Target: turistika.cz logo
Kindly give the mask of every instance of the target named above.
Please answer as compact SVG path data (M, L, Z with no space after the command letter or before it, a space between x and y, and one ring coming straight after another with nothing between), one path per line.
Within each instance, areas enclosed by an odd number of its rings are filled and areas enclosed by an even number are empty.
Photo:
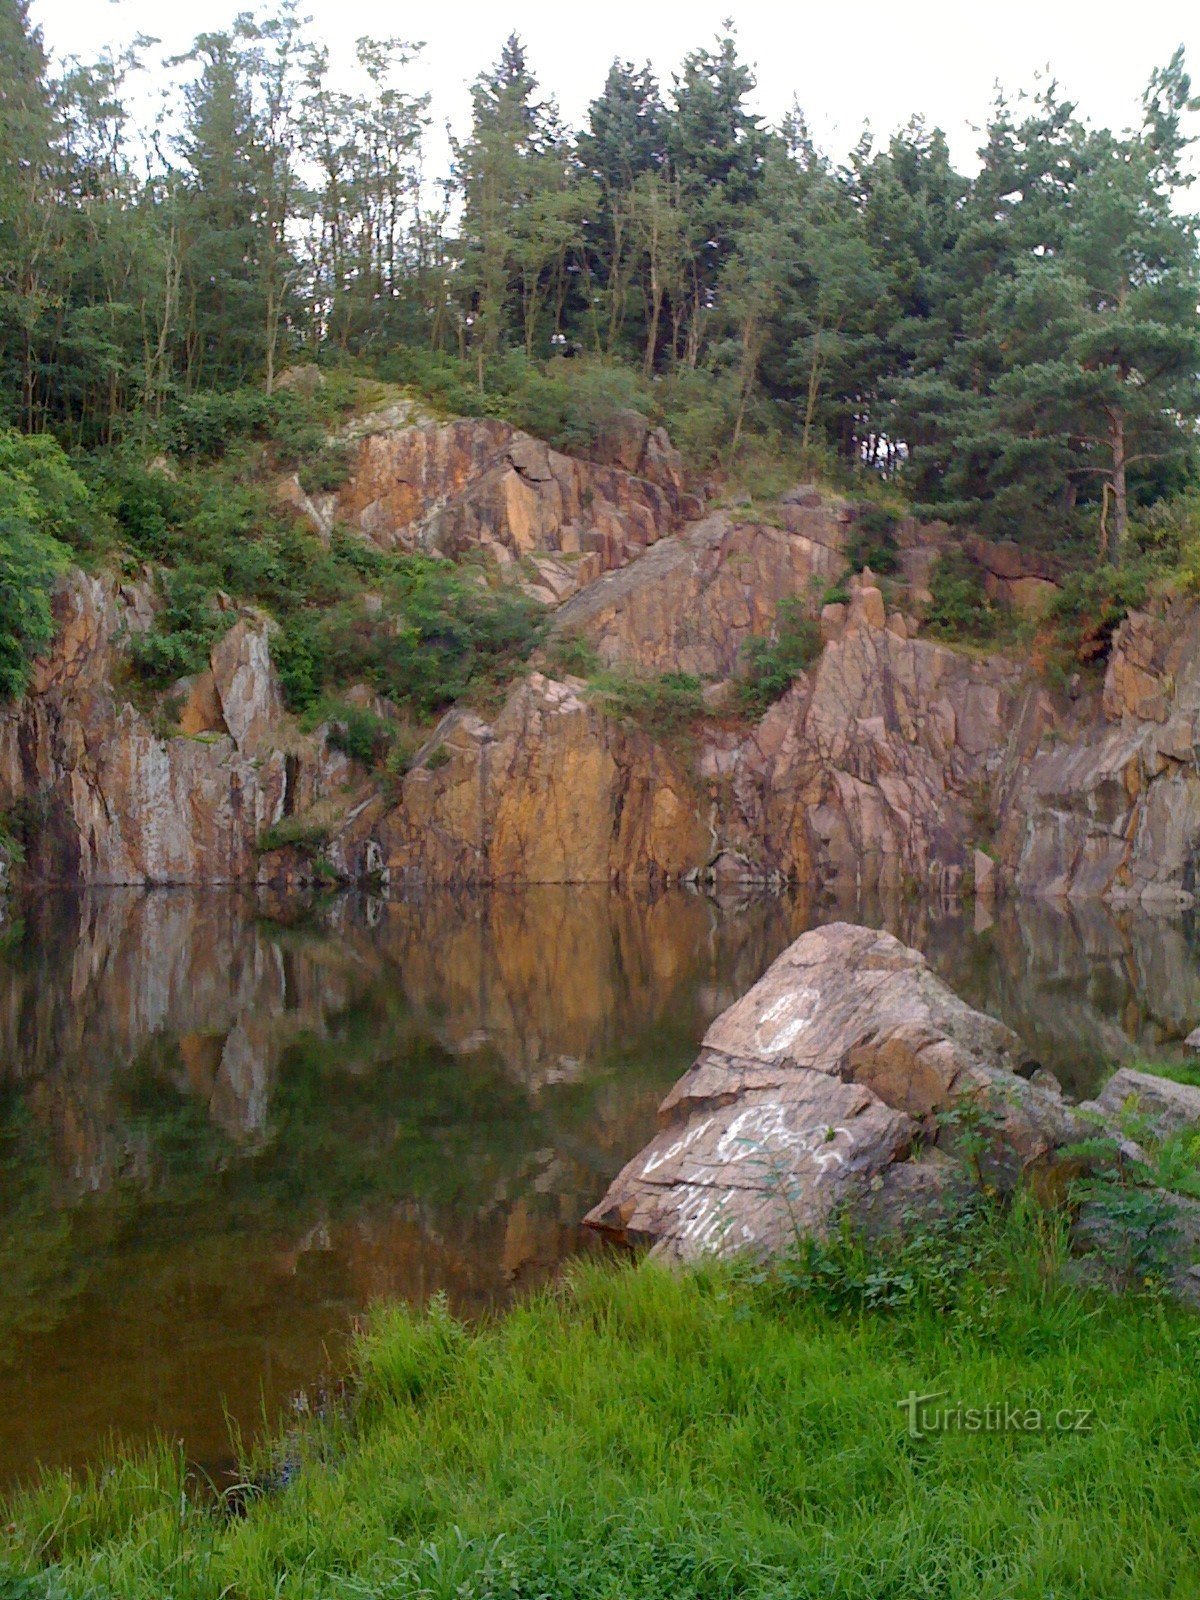
M1008 1399L979 1406L968 1405L960 1400L947 1403L949 1391L924 1394L910 1391L907 1397L895 1403L907 1413L907 1430L910 1437L918 1439L936 1434L1086 1433L1092 1430L1094 1413L1093 1407L1064 1406L1047 1409Z

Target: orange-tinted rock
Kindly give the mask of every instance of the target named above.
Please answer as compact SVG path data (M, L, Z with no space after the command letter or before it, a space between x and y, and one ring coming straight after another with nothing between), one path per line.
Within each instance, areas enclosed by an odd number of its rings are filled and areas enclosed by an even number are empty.
M223 716L221 700L211 668L186 681L186 696L178 718L179 732L190 737L211 733L229 733Z
M253 878L258 871L257 836L302 794L322 791L346 771L344 757L327 761L321 739L297 740L291 757L273 747L283 732L283 706L271 662L265 618L247 614L213 648L210 670L194 680L181 710L186 723L179 736L165 736L113 687L123 638L150 625L154 611L146 588L74 571L61 586L53 601L60 628L54 650L36 666L30 694L0 716L0 804L32 803L42 820L28 853L27 872L36 879L89 883L217 882Z
M979 791L1008 745L1023 684L1019 669L1002 661L980 663L932 642L909 640L869 625L850 630L827 645L819 661L745 739L727 748L733 802L722 816L721 839L759 863L759 873L866 888L898 888L907 881L926 888L955 889L966 866L974 832Z
M465 710L445 718L404 783L399 803L379 821L377 831L391 880L460 884L667 881L678 878L707 857L709 836L694 783L683 764L639 729L624 726L587 703L580 680L558 682L535 673L515 690L492 724Z
M455 558L478 549L499 559L538 552L597 555L601 571L619 567L679 525L685 510L678 457L658 430L647 430L636 449L638 469L569 457L494 418L462 420L370 432L360 440L353 471L328 510L314 507L310 514L322 525L333 520L358 529L385 548L424 549ZM611 453L619 462L632 457L634 444L616 439Z

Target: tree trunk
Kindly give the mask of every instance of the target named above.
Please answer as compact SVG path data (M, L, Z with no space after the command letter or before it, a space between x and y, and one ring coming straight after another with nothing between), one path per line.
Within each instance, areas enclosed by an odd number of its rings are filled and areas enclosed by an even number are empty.
M1111 481L1113 500L1113 514L1110 537L1110 558L1114 565L1120 562L1124 549L1128 526L1125 419L1123 408L1115 407L1109 412L1110 424L1109 442L1112 459Z
M802 442L802 456L807 466L811 434L819 391L820 381L820 349L822 328L819 323L814 334Z
M646 346L643 369L645 377L649 378L652 374L657 341L662 297L656 275L652 269L651 288L651 299L652 311Z

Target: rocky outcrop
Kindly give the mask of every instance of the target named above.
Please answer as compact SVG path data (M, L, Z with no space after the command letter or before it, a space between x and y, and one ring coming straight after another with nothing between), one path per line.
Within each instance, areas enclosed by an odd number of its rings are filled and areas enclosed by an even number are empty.
M989 541L977 535L969 535L963 543L964 552L982 572L986 594L994 601L1007 608L1029 615L1036 615L1044 611L1058 593L1060 574L1057 564L1043 553L1018 545L1011 540Z
M854 621L748 736L731 732L710 742L702 756L701 773L725 801L721 839L747 863L746 874L835 883L862 889L914 886L953 889L960 885L973 846L989 832L988 797L1027 693L1020 669L1003 660L976 660L932 642L907 639L886 627L872 626L860 610Z
M940 645L906 638L858 618L750 733L735 724L711 722L675 745L604 712L578 678L558 682L538 672L518 685L494 721L461 709L444 719L404 780L396 804L368 803L337 836L352 860L371 846L392 882L667 882L685 878L822 883L842 889L961 888L976 846L988 830L987 796L1012 737L1026 692L1020 670L1006 663L973 660Z
M287 493L326 532L336 524L356 529L385 549L424 550L456 559L478 550L506 568L522 558L552 556L561 575L543 597L551 604L608 570L621 566L700 511L699 501L684 491L681 462L662 432L641 420L635 443L627 429L600 443L605 460L581 460L564 454L497 419L468 419L370 431L358 440L352 472L337 493L314 500L292 483Z
M289 740L278 683L271 665L266 618L251 613L237 616L213 648L208 672L179 686L181 733L167 734L120 691L123 637L151 626L154 606L148 586L75 572L54 598L59 634L53 653L37 665L29 694L0 718L0 808L17 810L29 826L28 873L39 880L101 884L216 882L253 879L261 869L256 844L265 826L343 786L349 773L345 758L325 750L322 737Z
M491 716L455 709L396 787L328 748L322 732L303 737L285 713L271 659L267 619L228 606L209 664L156 708L127 681L121 639L154 624L153 584L74 574L56 600L61 633L22 704L0 715L0 808L19 808L32 842L27 870L37 879L90 882L294 881L322 873L400 883L790 881L849 891L974 889L987 904L1010 889L1037 897L1183 903L1194 900L1200 823L1200 608L1187 601L1130 617L1116 633L1102 694L1047 692L1022 659L979 656L919 637L922 587L951 532L906 521L894 533L904 580L844 572L855 509L804 484L783 498L769 523L722 511L698 521L669 440L634 412L613 417L586 460L570 458L493 418L435 424L400 401L347 429L355 470L337 494L296 501L324 529L336 521L387 547L472 559L478 582L517 583L553 611L545 668L570 640L589 646L603 665L637 673L690 673L703 681L705 716L672 741L605 713L581 682L534 674ZM786 600L819 619L823 653L755 726L735 714L748 641L771 636ZM1050 567L1005 544L973 540L968 553L1000 584L1050 583ZM260 856L263 829L290 819L291 848ZM830 583L845 581L844 598L820 607Z
M921 955L887 934L838 922L804 934L777 959L758 983L708 1028L697 1061L661 1104L659 1134L617 1177L585 1222L626 1244L653 1244L655 1255L686 1261L707 1253L778 1252L803 1234L822 1234L838 1216L879 1213L881 1193L895 1202L891 1223L919 1197L984 1181L1011 1185L1076 1135L1076 1122L1052 1084L1043 1088L1018 1075L1022 1048L1007 1027L965 1005L934 975ZM919 1134L922 1150L937 1149L935 1158L911 1162Z
M695 789L684 763L642 731L605 716L588 701L580 679L558 682L536 672L518 686L492 724L469 711L454 711L444 720L405 779L398 805L375 818L364 814L360 825L374 829L391 881L464 884L668 881L678 878L708 855L710 836L701 819Z
M1161 1141L1200 1126L1200 1088L1123 1066L1109 1078L1098 1097L1081 1105L1081 1111L1093 1111L1110 1124L1119 1127L1125 1118L1130 1117L1137 1123L1139 1135Z
M835 506L800 508L796 530L736 521L729 512L716 512L685 533L662 540L637 561L596 581L557 610L554 635L586 639L605 666L625 665L652 672L677 671L720 680L736 672L746 639L769 632L783 599L795 596L812 607L814 595L841 575L844 568L845 526Z
M596 463L617 468L681 495L686 487L682 455L672 445L665 429L652 426L644 415L634 409L622 409L601 421L591 446L582 451L586 458Z
M1155 614L1132 614L1116 632L1099 707L1092 717L1055 730L1053 741L1035 754L1005 809L1001 834L1002 856L1019 891L1059 898L1104 898L1112 902L1189 903L1195 898L1200 831L1200 609L1179 600Z

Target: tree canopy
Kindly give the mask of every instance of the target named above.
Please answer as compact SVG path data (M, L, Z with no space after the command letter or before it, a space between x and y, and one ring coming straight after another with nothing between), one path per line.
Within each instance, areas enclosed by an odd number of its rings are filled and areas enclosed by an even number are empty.
M130 112L131 86L151 62L145 40L122 55L52 67L25 0L0 0L0 422L78 448L151 437L166 416L200 391L273 384L288 362L461 363L481 400L510 368L588 357L694 395L696 453L729 462L753 435L796 442L809 459L897 479L917 503L951 520L1035 542L1084 540L1115 558L1139 510L1192 478L1200 400L1200 286L1196 223L1185 205L1194 98L1181 51L1151 76L1135 128L1094 129L1053 83L992 106L973 176L956 171L944 135L918 117L882 143L866 133L842 163L816 149L798 106L774 129L754 112L755 79L732 30L687 54L667 85L646 65L613 61L578 131L567 129L515 33L473 84L471 124L454 143L450 175L430 179L422 157L429 116L417 46L395 37L357 41L358 89L344 90L292 2L199 36L186 54L160 66L182 85L178 117L146 128Z

